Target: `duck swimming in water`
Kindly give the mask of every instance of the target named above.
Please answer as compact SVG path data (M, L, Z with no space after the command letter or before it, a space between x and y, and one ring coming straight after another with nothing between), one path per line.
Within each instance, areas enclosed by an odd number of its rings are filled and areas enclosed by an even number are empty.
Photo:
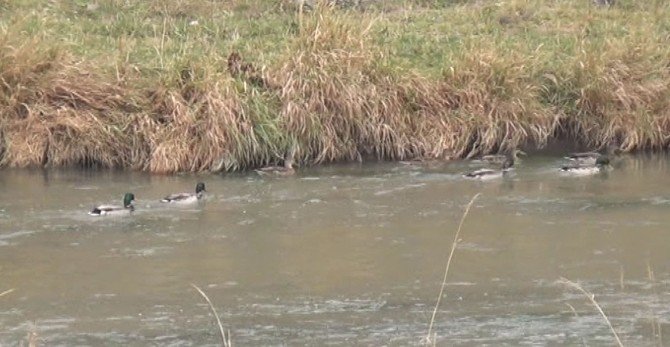
M615 144L610 144L607 148L604 153L594 151L592 152L572 153L564 158L583 165L596 165L597 159L602 157L606 157L608 162L610 157L618 155L622 152Z
M501 169L491 169L487 168L485 169L481 169L471 172L464 174L463 177L471 179L486 180L501 178L509 172L512 168L514 164L514 160L511 156L506 159L502 165Z
M168 203L180 203L184 204L193 203L201 200L206 191L204 182L198 182L195 188L195 193L177 193L169 195L161 199L161 202Z
M115 215L128 215L135 210L133 204L135 198L134 194L130 193L125 193L123 201L123 206L115 205L100 205L92 209L88 214L94 216Z
M508 154L499 154L485 155L477 159L479 161L486 162L490 164L495 164L500 165L504 164L507 159L510 158L515 162L520 162L519 154L524 156L527 155L524 151L518 149L514 149Z
M598 173L603 172L609 167L610 161L608 156L602 155L596 158L594 164L586 164L579 162L564 166L560 168L561 172L567 173L578 176L584 176L593 175Z
M295 170L293 167L294 159L297 145L293 145L289 150L285 157L283 166L269 166L258 169L256 171L259 175L264 176L289 176L295 174Z

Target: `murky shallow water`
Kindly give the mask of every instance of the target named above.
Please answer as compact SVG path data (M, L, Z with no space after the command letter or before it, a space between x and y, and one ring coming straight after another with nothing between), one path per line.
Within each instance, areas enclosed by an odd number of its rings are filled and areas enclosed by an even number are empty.
M400 164L351 165L304 169L297 177L265 180L254 175L163 176L124 172L0 170L0 292L13 287L15 291L0 298L0 346L22 344L31 330L44 345L145 345L188 346L217 345L219 338L213 317L190 283L202 286L215 304L236 345L416 345L426 333L453 237L464 207L474 194L482 192L464 226L435 328L440 345L610 345L614 342L608 327L582 294L556 281L562 276L578 282L595 295L627 345L654 346L670 340L670 161L664 155L624 157L608 175L577 178L563 177L554 170L562 161L554 157L535 157L520 164L513 177L491 182L464 181L459 174L471 167L466 162L408 167ZM138 211L130 218L94 218L85 214L95 203L118 202L126 190L136 193ZM209 195L204 203L184 208L166 208L156 200L173 191L190 191L198 180L206 181Z

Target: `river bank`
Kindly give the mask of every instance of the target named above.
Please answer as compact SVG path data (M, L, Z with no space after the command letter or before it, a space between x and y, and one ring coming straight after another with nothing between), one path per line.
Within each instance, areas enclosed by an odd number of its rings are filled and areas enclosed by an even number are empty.
M159 172L243 170L281 161L292 144L297 144L297 159L302 166L372 157L385 160L460 158L522 146L540 148L554 138L574 138L586 147L600 147L615 141L624 151L665 149L670 143L670 5L660 1L644 4L624 0L611 7L596 6L587 1L548 1L466 2L444 5L433 2L396 2L353 9L324 7L298 12L294 6L253 2L151 2L110 0L67 4L38 1L23 4L3 3L0 18L0 96L0 165L7 167L100 166Z

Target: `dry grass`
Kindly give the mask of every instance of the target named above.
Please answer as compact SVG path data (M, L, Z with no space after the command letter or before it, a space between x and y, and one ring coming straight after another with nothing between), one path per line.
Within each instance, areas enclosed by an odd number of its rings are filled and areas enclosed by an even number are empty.
M586 296L592 304L598 311L603 318L603 319L607 324L611 331L619 347L623 347L623 344L607 316L604 312L601 307L595 299L595 294L588 292L582 287L577 283L571 281L565 278L561 278L561 282L566 285L575 289L576 289Z
M431 1L375 3L363 11L320 6L309 12L294 12L293 7L259 1L234 1L227 3L181 1L173 2L100 0L92 6L36 1L6 4L0 34L0 165L15 167L42 166L99 166L163 172L247 169L281 161L290 144L299 143L298 161L306 165L371 157L387 160L420 158L447 159L495 152L523 145L541 147L553 137L573 137L588 147L601 147L616 141L625 151L666 149L670 143L670 46L666 43L670 33L670 4L625 2L609 9L595 8L586 1L549 2L512 0L495 6L476 1L447 5Z
M448 256L442 283L431 318L428 331L424 339L425 345L436 344L437 340L432 331L436 315L440 305L444 292L446 286L448 273L450 268L451 262L460 239L459 238L461 229L470 209L475 201L480 195L482 193L476 193L466 207L456 232L454 238L450 252Z
M230 332L227 333L225 332L219 316L214 306L208 296L195 284L191 284L192 287L196 289L201 296L205 299L208 305L216 319L219 329L223 347L232 347L232 342Z
M655 343L659 346L663 346L663 338L662 325L657 315L652 308L650 314L650 321L652 328L652 334L655 339ZM657 303L661 303L661 300L657 290L657 286L658 284L656 280L653 268L649 259L647 259L646 263L648 280L649 280L654 298Z
M13 292L16 289L8 289L10 290L6 290L2 292L0 292L0 297L4 296Z

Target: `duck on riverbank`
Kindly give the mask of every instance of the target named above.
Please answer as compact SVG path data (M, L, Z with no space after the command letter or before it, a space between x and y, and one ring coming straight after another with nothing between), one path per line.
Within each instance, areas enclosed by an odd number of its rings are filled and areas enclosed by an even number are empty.
M174 203L187 204L196 202L202 199L206 191L204 182L197 182L195 189L195 193L175 193L167 196L160 200L161 202L166 203Z
M100 205L92 209L88 214L94 216L115 215L125 215L129 214L135 210L133 204L135 197L133 193L125 193L123 201L123 206L115 205Z

